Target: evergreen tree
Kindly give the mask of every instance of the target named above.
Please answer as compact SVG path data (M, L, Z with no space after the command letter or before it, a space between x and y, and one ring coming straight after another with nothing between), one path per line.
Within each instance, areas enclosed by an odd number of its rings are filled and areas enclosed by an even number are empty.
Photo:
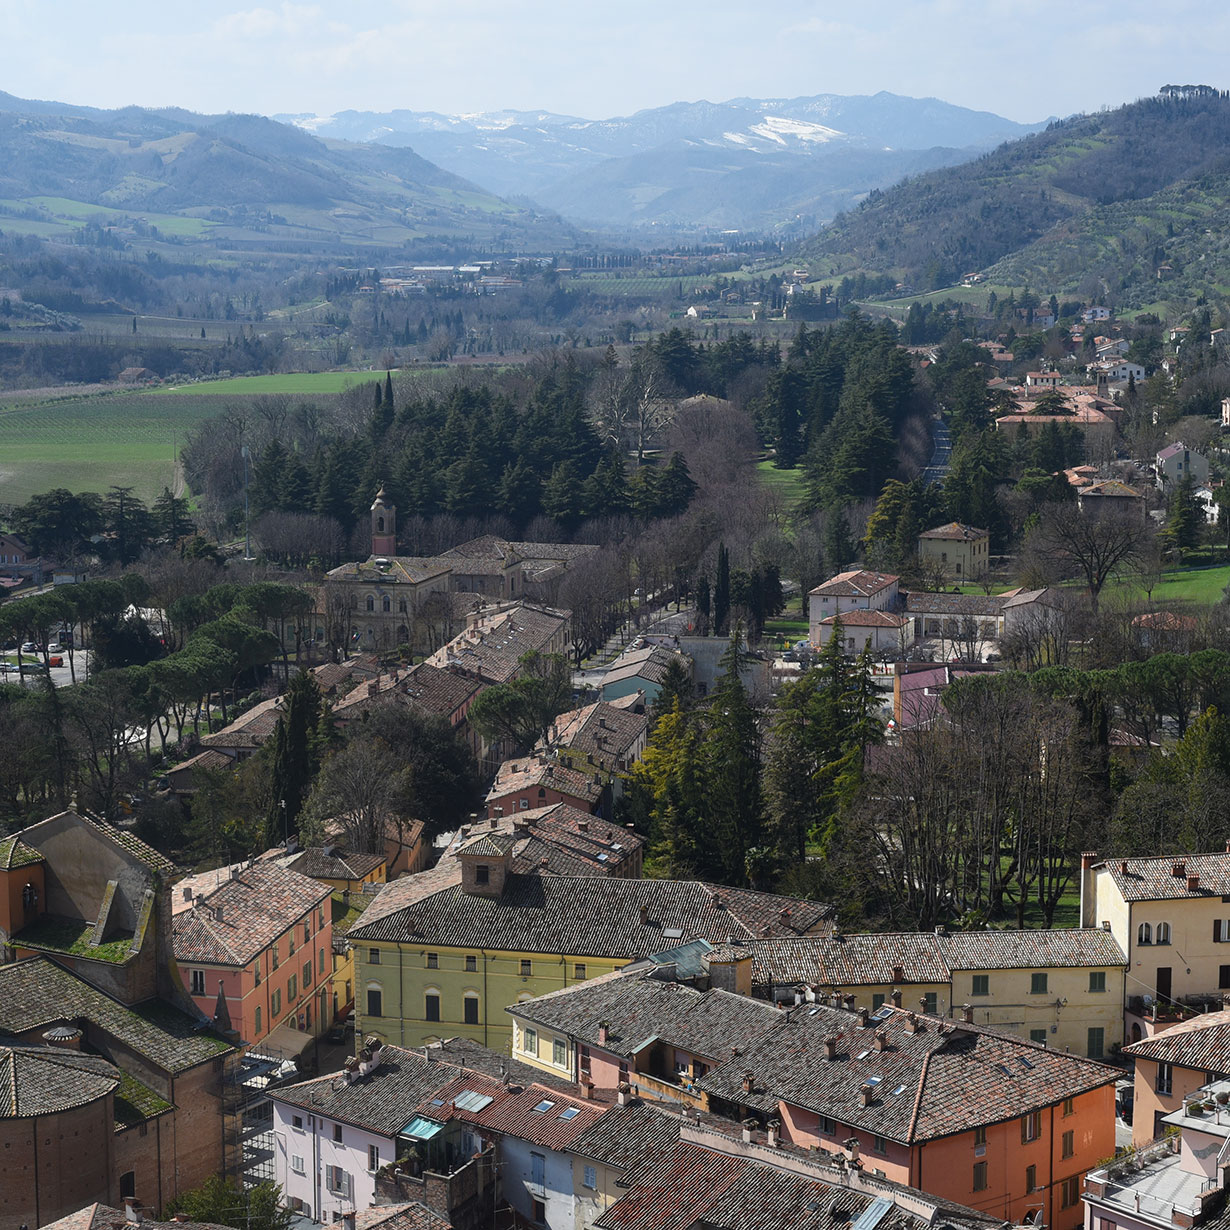
M718 548L716 578L713 596L713 621L712 634L717 635L725 635L727 631L731 602L731 589L729 555L728 549L723 542Z
M156 499L153 506L153 516L160 534L171 543L177 543L193 531L193 523L188 514L186 500L174 496L166 486Z
M1179 550L1181 556L1183 551L1198 545L1204 518L1194 496L1194 480L1187 474L1182 480L1171 496L1170 507L1165 532L1165 536L1170 545Z
M318 768L317 740L323 700L314 676L302 670L293 679L286 695L286 703L274 732L271 779L271 807L266 822L266 841L269 846L280 844L286 832L298 832L298 817Z

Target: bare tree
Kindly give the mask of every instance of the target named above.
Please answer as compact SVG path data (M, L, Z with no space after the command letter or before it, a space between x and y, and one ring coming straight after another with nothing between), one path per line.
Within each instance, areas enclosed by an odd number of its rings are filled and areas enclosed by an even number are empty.
M372 739L356 738L350 740L324 763L305 808L312 818L334 820L344 830L349 846L356 852L375 853L383 852L385 827L396 817L409 788L409 772L397 756L380 743Z

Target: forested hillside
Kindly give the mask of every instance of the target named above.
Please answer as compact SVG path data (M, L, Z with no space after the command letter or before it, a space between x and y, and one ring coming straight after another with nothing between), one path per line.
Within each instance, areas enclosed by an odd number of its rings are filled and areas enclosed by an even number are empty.
M1156 297L1158 280L1168 284L1161 293L1198 295L1197 282L1219 283L1227 272L1218 246L1209 254L1206 227L1216 229L1230 183L1230 97L1210 90L1146 99L1112 111L1063 121L964 165L923 175L883 192L875 192L802 250L822 274L855 268L893 273L919 291L950 285L970 271L990 271L990 277L1060 290L1114 293L1127 305ZM1187 266L1202 259L1198 277Z

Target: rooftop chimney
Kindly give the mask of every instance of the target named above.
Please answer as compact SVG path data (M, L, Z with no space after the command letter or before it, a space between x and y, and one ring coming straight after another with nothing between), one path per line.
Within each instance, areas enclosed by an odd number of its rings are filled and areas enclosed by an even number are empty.
M893 965L893 981L900 983L905 981L905 974L904 967L899 964Z
M646 904L641 903L639 907L639 913L640 921L642 925L646 924L648 920L648 909Z
M609 1024L605 1021L600 1021L598 1025L598 1040L601 1045L607 1045L609 1038Z
M875 1087L869 1083L865 1083L859 1087L861 1104L864 1108L870 1106Z
M1184 878L1186 874L1186 865L1184 861L1176 861L1172 867L1172 876L1175 878Z
M885 1051L887 1048L887 1032L883 1029L878 1029L874 1035L874 1048L878 1051Z
M848 993L844 997L844 1004L847 1010L853 1011L855 1005L855 995Z
M868 1025L869 1019L869 1011L865 1005L859 1007L857 1011L860 1027L865 1029Z
M835 1059L837 1055L838 1039L836 1036L830 1036L825 1038L824 1042L825 1052L825 1058L829 1060Z
M719 892L714 891L711 895L710 901L713 908L721 908L721 900Z
M579 832L588 832L588 820L581 819L577 821Z
M778 1145L778 1134L781 1122L775 1119L768 1121L767 1128L767 1146L775 1149Z
M620 1081L617 1087L617 1104L621 1106L627 1105L630 1099L631 1087L629 1083L625 1081Z
M927 1008L927 1000L925 996L921 996L918 1001L921 1010L925 1015Z
M139 1223L143 1221L143 1217L139 1200L133 1195L124 1197L124 1201L126 1220L130 1223Z
M1121 874L1126 875L1128 871L1128 864L1127 860L1121 860L1119 865ZM1230 843L1228 843L1228 852L1230 852Z
M185 885L182 890L182 898L184 902L191 903L193 899L193 891L191 885Z
M1200 881L1198 874L1187 874L1187 890L1190 892L1194 892L1198 890Z
M964 1023L973 1024L973 1009L971 1005L967 1004L963 1004L961 1010L962 1020Z
M902 993L899 989L895 988L890 992L890 999L894 1008L900 1008L902 1004Z
M752 1072L748 1071L743 1073L742 1080L742 1088L743 1092L749 1094L753 1092L754 1085Z
M920 1024L917 1014L910 1012L907 1015L905 1028L907 1032L912 1034L918 1032Z
M223 919L223 906L220 904L214 906L214 916L216 921L221 922Z

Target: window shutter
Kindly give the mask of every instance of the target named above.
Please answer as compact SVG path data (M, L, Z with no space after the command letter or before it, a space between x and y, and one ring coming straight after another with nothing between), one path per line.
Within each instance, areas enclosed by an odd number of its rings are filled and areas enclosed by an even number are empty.
M1023 1117L1021 1121L1021 1143L1023 1145L1028 1143L1028 1117Z
M1220 943L1222 939L1222 920L1216 918L1213 923L1213 943Z

